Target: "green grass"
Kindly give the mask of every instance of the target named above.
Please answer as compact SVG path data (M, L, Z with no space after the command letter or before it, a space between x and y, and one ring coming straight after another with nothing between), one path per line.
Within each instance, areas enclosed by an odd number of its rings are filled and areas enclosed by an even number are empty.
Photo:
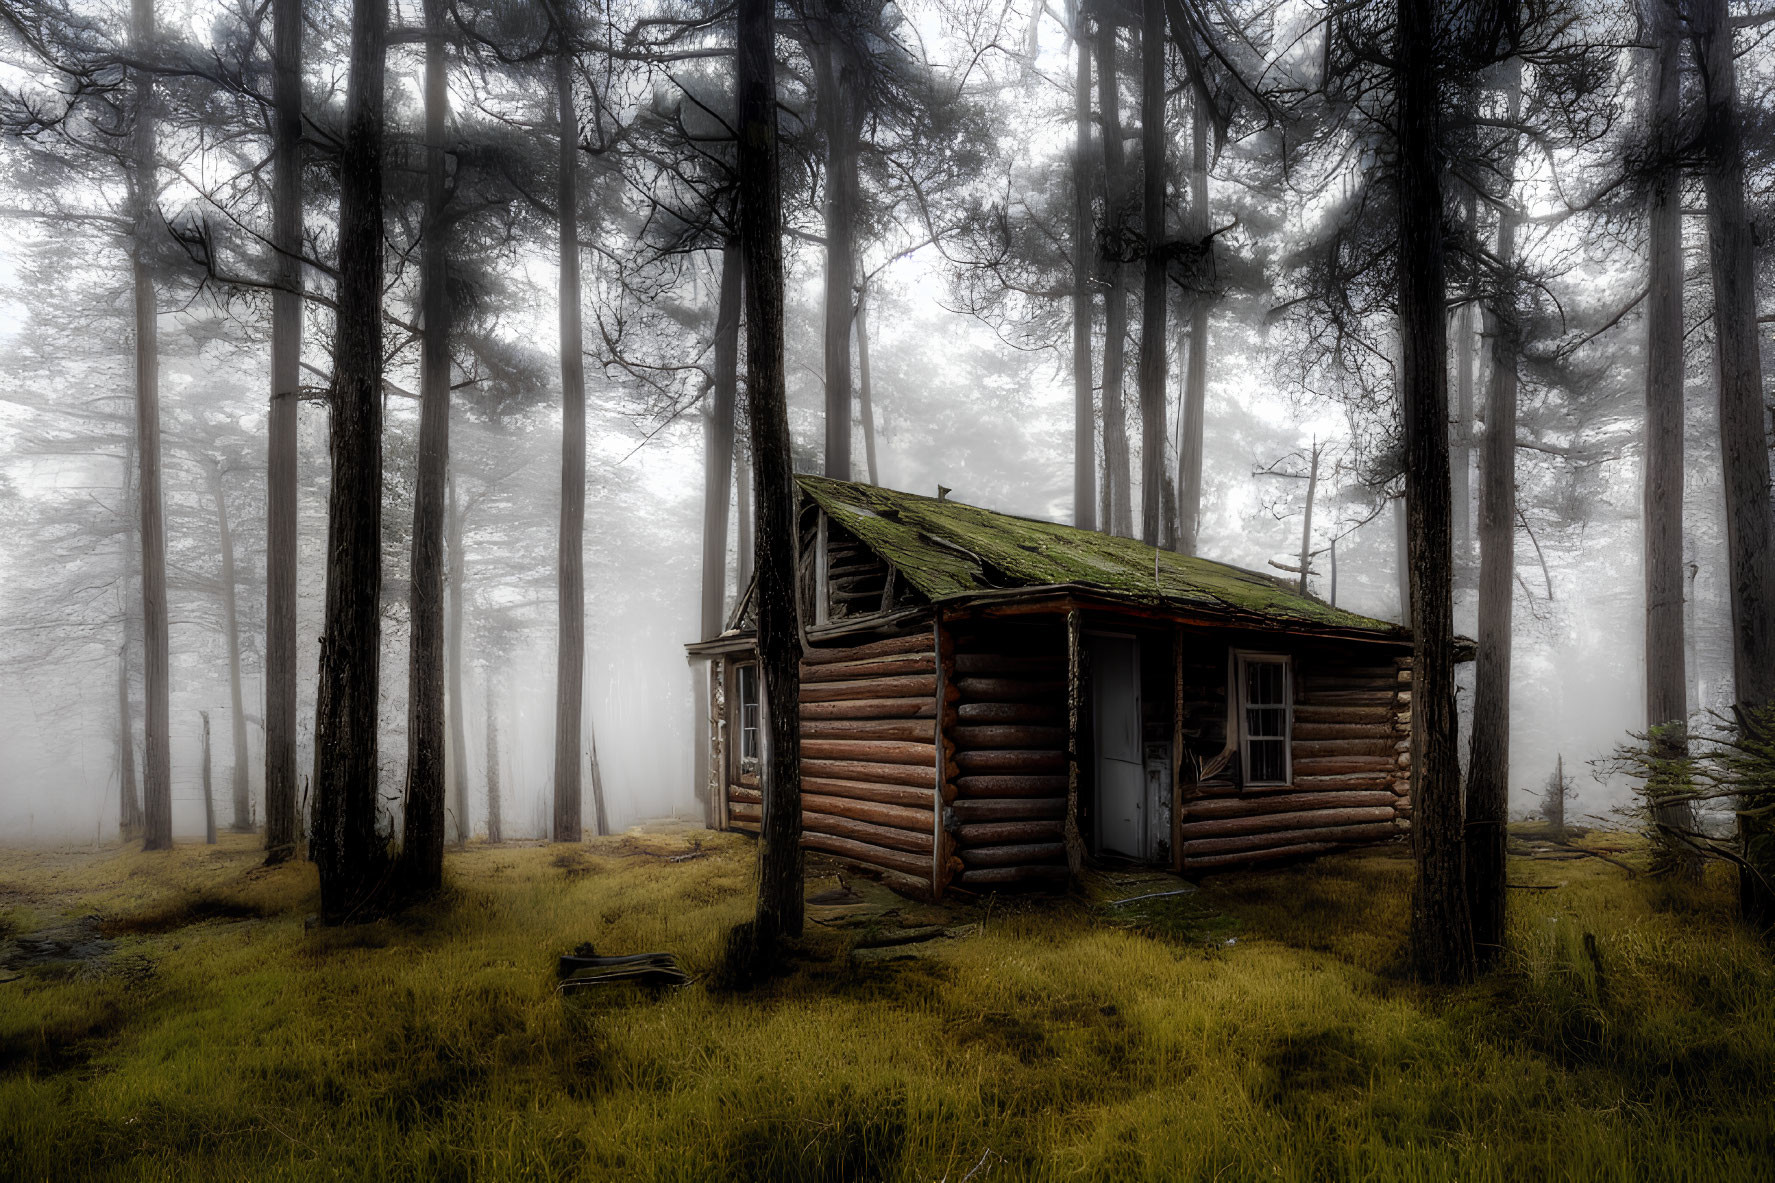
M797 972L744 995L707 989L725 928L750 912L752 845L735 836L660 831L569 848L475 846L447 857L448 898L399 918L337 931L305 926L317 900L309 866L263 870L245 839L158 855L119 851L0 853L0 920L16 935L96 912L114 946L105 962L31 970L0 986L0 1179L350 1179L1119 1180L1768 1179L1775 1170L1775 972L1766 947L1732 927L1727 879L1677 894L1598 862L1513 862L1513 881L1560 884L1554 891L1512 891L1512 953L1501 972L1464 991L1423 991L1397 975L1411 864L1394 851L1347 856L1292 870L1212 879L1199 894L1108 910L1078 901L1001 898L948 913L979 928L910 960L862 964L847 955L859 933L813 925ZM556 996L552 959L585 939L607 952L672 950L699 981L674 993ZM906 920L930 920L930 909L904 904ZM669 863L699 841L707 857Z

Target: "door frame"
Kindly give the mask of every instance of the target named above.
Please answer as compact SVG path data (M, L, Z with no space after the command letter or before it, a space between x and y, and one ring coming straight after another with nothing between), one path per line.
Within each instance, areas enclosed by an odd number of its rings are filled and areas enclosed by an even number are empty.
M1103 760L1099 715L1100 706L1098 674L1093 661L1091 673L1092 779L1092 808L1091 845L1094 856L1103 853L1102 837L1103 811L1101 764ZM1132 682L1134 710L1137 730L1143 732L1143 709L1140 637L1138 633L1106 628L1086 628L1081 630L1082 647L1088 654L1092 651L1092 638L1123 640L1130 644L1133 656ZM1150 821L1143 800L1140 818L1139 854L1132 855L1116 852L1118 856L1144 860L1144 852L1148 844ZM1136 748L1143 755L1135 763L1142 771L1142 798L1144 798L1144 745L1137 741Z

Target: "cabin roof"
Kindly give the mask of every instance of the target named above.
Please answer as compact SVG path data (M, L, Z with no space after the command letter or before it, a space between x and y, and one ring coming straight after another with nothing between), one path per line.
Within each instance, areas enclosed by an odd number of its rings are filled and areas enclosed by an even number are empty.
M802 491L832 519L850 531L935 604L985 592L1065 586L1090 588L1125 601L1203 612L1247 623L1332 629L1403 641L1410 635L1402 626L1335 608L1270 575L1160 549L1141 542L1051 522L997 512L960 502L804 474L796 478Z

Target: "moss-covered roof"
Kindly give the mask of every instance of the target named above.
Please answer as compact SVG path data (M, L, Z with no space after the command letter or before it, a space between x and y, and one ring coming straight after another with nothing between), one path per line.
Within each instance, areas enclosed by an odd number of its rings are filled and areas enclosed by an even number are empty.
M1281 579L1204 559L1156 549L1138 541L878 487L804 475L797 478L803 491L834 520L859 537L931 601L939 602L994 589L1069 585L1094 589L1134 602L1171 605L1253 623L1268 622L1280 627L1303 625L1370 633L1403 640L1407 633L1400 626L1344 611L1299 593Z

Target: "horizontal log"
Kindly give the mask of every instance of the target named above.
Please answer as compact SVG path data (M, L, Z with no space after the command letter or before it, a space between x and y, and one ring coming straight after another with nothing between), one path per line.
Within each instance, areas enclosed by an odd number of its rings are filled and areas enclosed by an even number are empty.
M1293 772L1299 776L1335 775L1340 774L1371 773L1389 770L1394 766L1393 753L1389 750L1386 754L1374 756L1344 756L1320 758L1294 759L1292 763Z
M932 786L915 787L904 785L888 785L857 781L804 776L802 782L803 792L928 810L932 806L934 791Z
M1393 712L1389 705L1372 706L1320 705L1309 703L1302 703L1294 706L1292 714L1296 723L1374 724L1379 723L1392 724Z
M1309 843L1267 849L1191 858L1185 857L1183 870L1187 873L1246 866L1262 863L1302 858L1336 849L1336 843Z
M1396 733L1390 723L1304 723L1297 718L1292 732L1295 742L1349 739L1386 739L1390 741L1396 739Z
M761 833L761 827L756 819L749 821L729 816L728 830L749 834L756 837Z
M738 783L748 787L758 788L761 783L759 775L756 771L741 772L737 779Z
M1294 760L1298 763L1303 760L1349 756L1380 756L1391 757L1395 752L1396 737L1389 735L1379 738L1303 740L1297 734L1292 747Z
M1018 866L1065 862L1065 845L1061 842L965 848L959 853L965 867Z
M961 677L955 681L963 699L979 702L1001 702L1062 701L1066 692L1066 682L1062 680L1042 680L1015 678Z
M1389 692L1398 684L1396 671L1389 670L1370 675L1348 674L1309 676L1300 679L1299 684L1302 694L1309 697L1322 692L1385 690Z
M738 785L728 785L728 800L734 802L757 804L762 801L762 794L759 789Z
M800 689L801 703L855 701L886 698L933 697L936 690L936 675L930 674L874 678L826 683L804 683Z
M1391 787L1395 782L1395 772L1382 772L1331 775L1295 776L1293 788L1304 791L1351 790L1382 789Z
M884 740L902 740L931 744L935 742L935 719L828 720L804 718L799 727L804 744L811 739Z
M973 750L956 752L955 763L963 774L1048 774L1064 772L1069 765L1065 751Z
M813 664L804 662L801 671L803 683L819 683L929 673L935 671L935 653L927 652L861 660Z
M1020 820L1051 820L1065 818L1066 798L1062 796L1049 798L988 798L976 799L958 798L950 807L957 821L963 823Z
M1063 750L1066 745L1066 732L1064 727L1017 725L979 725L969 724L955 727L949 733L959 749L1036 749Z
M1016 656L990 653L968 652L957 653L954 659L954 670L959 675L1010 676L1044 675L1050 678L1064 678L1066 659L1064 654Z
M1065 715L1064 699L1048 703L1024 702L963 702L957 708L957 720L967 724L1049 724L1064 723Z
M854 700L810 703L805 701L800 704L800 716L804 723L810 720L858 720L884 718L935 718L936 708L934 696Z
M852 661L931 650L933 645L933 634L928 629L909 635L848 647L815 647L803 656L803 664L818 664L832 662Z
M1394 701L1395 695L1391 688L1375 690L1331 690L1312 692L1303 692L1301 699L1305 703L1317 706L1390 706Z
M1193 840L1182 843L1182 851L1186 860L1198 856L1309 843L1332 842L1343 844L1376 842L1393 838L1398 832L1390 819L1383 822L1337 827L1315 828L1219 838Z
M804 810L802 817L803 832L842 837L857 842L886 849L924 855L928 858L933 848L935 833L931 830L920 832L892 826L882 826L836 815Z
M923 856L884 848L838 835L821 832L803 833L801 845L805 848L822 851L865 864L897 871L928 881L932 871L932 859L928 854Z
M935 830L934 812L928 807L918 808L869 802L850 798L805 792L802 799L804 810L922 833L929 837Z
M731 801L728 806L728 817L733 821L749 822L756 824L761 823L762 811L762 804Z
M1055 885L1064 883L1069 877L1068 868L1063 865L1045 865L964 869L955 879L958 884L965 887L980 888L1032 884Z
M1178 827L1178 837L1185 841L1201 838L1234 836L1247 834L1390 821L1394 808L1390 805L1368 807L1336 808L1185 822Z
M954 835L962 847L1024 843L1063 838L1064 834L1063 822L1058 819L973 823L957 827Z
M803 758L802 771L804 777L905 785L920 787L930 790L934 788L936 771L934 767L841 760Z
M1293 793L1254 797L1212 798L1185 802L1179 811L1182 818L1189 820L1280 813L1312 809L1331 808L1393 806L1395 798L1391 790L1370 790L1364 791Z
M994 775L990 776L967 776L956 778L957 793L967 797L1015 797L1052 796L1064 794L1068 786L1068 777L1064 775Z
M927 872L925 878L890 869L877 867L872 869L879 878L881 883L899 894L916 900L930 902L934 895Z
M878 763L911 765L934 768L936 763L936 749L934 743L879 739L843 739L814 737L802 739L801 750L803 758L853 760Z

